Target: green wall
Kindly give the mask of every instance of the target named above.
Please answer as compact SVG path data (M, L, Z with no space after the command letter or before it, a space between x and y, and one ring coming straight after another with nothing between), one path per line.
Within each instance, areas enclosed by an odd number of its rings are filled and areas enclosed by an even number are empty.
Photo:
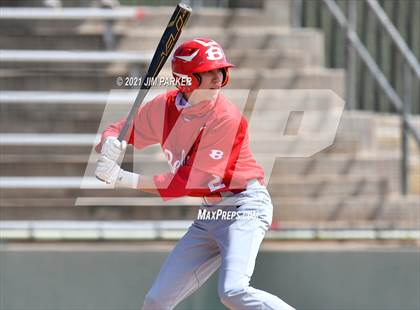
M262 251L257 261L256 269L252 282L254 286L276 294L299 309L348 310L368 309L373 310L409 310L420 309L420 255L418 250L409 250L353 251ZM126 310L139 309L144 296L167 253L163 252L117 251L11 251L1 250L0 255L0 310ZM216 291L217 277L213 276L200 290L180 305L177 309L226 309L219 303Z

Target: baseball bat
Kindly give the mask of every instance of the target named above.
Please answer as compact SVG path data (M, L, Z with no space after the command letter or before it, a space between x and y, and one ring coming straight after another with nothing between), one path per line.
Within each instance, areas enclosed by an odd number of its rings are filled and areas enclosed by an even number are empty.
M183 27L187 21L192 11L192 9L187 5L183 3L179 3L175 9L173 14L162 36L154 54L140 89L136 97L133 105L128 115L124 125L119 134L118 138L119 142L125 140L127 133L131 128L134 117L148 92L152 83L147 83L148 80L156 78L172 51L181 33Z

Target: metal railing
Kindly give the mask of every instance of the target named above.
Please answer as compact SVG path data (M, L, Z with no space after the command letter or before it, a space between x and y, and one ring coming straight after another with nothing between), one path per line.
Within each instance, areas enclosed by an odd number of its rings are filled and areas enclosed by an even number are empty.
M399 94L396 89L395 83L389 80L357 33L357 28L358 24L357 15L358 10L356 1L347 1L348 9L346 17L336 0L322 0L325 6L333 17L335 22L345 31L347 59L346 58L348 72L347 77L347 106L350 110L356 108L356 73L357 55L364 64L377 84L383 92L391 104L395 111L401 115L401 151L402 155L401 166L401 191L404 195L408 193L409 154L408 136L410 133L420 147L420 135L410 118L410 113L412 109L413 93L412 84L420 82L420 66L417 59L404 40L377 0L366 0L366 4L377 22L377 26L376 31L380 28L388 34L392 43L396 45L397 49L400 54L403 61L402 70L403 70L402 89L402 94ZM365 33L368 29L362 29ZM414 99L416 103L419 100Z
M353 28L388 80L402 99L404 95L404 79L403 60L400 50L366 1L348 0L335 0L337 5L350 22L354 21ZM353 49L347 43L347 33L339 25L336 19L325 6L324 1L298 0L291 3L295 5L300 5L295 17L297 26L319 28L323 30L325 41L325 59L327 67L338 68L346 68L350 72L349 61ZM420 15L420 1L414 0L395 1L391 0L377 0L381 7L416 57L420 60L420 19L415 17ZM353 103L357 109L396 113L395 109L374 79L369 73L367 68L356 54L356 61L353 61L354 67L354 81L351 85L357 90ZM411 113L420 115L420 105L415 103L420 102L420 81L414 79L411 91L412 102Z

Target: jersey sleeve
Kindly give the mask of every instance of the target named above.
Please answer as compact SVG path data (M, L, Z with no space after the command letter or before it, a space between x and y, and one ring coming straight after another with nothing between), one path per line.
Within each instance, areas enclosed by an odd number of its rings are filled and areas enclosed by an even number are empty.
M133 120L133 125L130 131L127 135L127 143L133 145L136 149L141 149L154 144L160 143L162 138L164 118L165 116L166 94L157 96L157 97L140 108ZM101 143L96 146L96 151L100 152L102 144L108 137L114 136L118 136L126 121L126 117L125 117L107 127L102 134L101 139Z

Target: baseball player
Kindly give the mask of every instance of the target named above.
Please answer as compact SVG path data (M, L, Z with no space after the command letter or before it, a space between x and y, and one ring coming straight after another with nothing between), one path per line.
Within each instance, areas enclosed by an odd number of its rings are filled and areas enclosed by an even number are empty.
M154 144L160 144L166 155L170 170L165 174L150 176L124 171L117 163L126 146L127 142L119 142L116 138L124 124L125 118L111 125L103 132L101 142L96 149L101 152L95 173L98 178L117 187L134 188L158 194L165 200L183 196L204 197L199 210L199 215L165 261L153 285L144 300L143 309L163 310L172 309L199 288L215 271L219 268L218 292L221 302L230 309L270 309L274 310L294 309L279 298L267 292L253 288L249 284L254 269L256 257L264 235L271 225L273 208L269 194L263 182L264 172L256 162L250 150L247 128L247 122L235 105L229 102L219 90L229 82L229 68L234 66L227 61L220 45L211 39L199 38L182 43L176 50L172 59L173 76L179 81L181 77L191 83L177 83L177 89L158 96L140 108L134 120L132 129L126 141L138 149Z

